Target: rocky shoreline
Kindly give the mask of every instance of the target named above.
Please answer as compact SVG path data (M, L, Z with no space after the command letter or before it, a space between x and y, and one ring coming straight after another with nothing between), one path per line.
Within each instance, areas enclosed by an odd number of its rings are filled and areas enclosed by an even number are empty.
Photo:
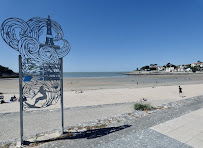
M18 78L19 76L19 74L14 72L10 69L7 67L3 67L5 66L0 65L0 79L3 78Z
M17 74L15 75L6 75L0 76L0 79L13 78L19 78L19 75Z

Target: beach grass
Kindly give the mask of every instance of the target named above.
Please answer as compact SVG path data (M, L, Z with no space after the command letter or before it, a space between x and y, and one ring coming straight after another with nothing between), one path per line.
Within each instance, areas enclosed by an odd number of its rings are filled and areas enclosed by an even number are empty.
M7 143L7 144L0 146L0 148L9 148L11 145L11 143Z
M149 104L138 103L134 104L134 109L137 110L143 111L147 110L151 110L152 108L153 107Z

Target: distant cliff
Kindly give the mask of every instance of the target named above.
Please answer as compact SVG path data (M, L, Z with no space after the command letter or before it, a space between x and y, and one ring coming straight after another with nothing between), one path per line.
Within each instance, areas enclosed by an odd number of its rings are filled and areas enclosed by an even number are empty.
M0 78L17 78L19 76L18 73L13 72L12 70L7 67L1 66L0 64Z

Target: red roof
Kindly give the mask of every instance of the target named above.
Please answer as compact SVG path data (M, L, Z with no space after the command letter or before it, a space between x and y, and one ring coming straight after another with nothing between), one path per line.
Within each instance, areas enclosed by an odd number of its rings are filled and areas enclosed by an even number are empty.
M203 64L203 63L193 63L196 64Z

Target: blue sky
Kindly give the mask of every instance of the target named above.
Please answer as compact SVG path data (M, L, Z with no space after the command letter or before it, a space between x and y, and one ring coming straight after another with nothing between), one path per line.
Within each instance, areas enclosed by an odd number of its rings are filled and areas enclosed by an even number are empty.
M26 20L36 16L45 17L50 14L52 19L56 21L61 25L64 32L64 38L68 40L71 46L71 51L64 59L64 72L88 72L111 71L130 71L142 66L152 64L164 65L169 62L177 65L182 64L194 63L198 60L203 60L203 1L199 0L62 0L12 0L3 0L0 6L0 24L6 19L12 17L17 17ZM0 36L0 64L8 67L17 72L18 70L18 52L9 47Z

